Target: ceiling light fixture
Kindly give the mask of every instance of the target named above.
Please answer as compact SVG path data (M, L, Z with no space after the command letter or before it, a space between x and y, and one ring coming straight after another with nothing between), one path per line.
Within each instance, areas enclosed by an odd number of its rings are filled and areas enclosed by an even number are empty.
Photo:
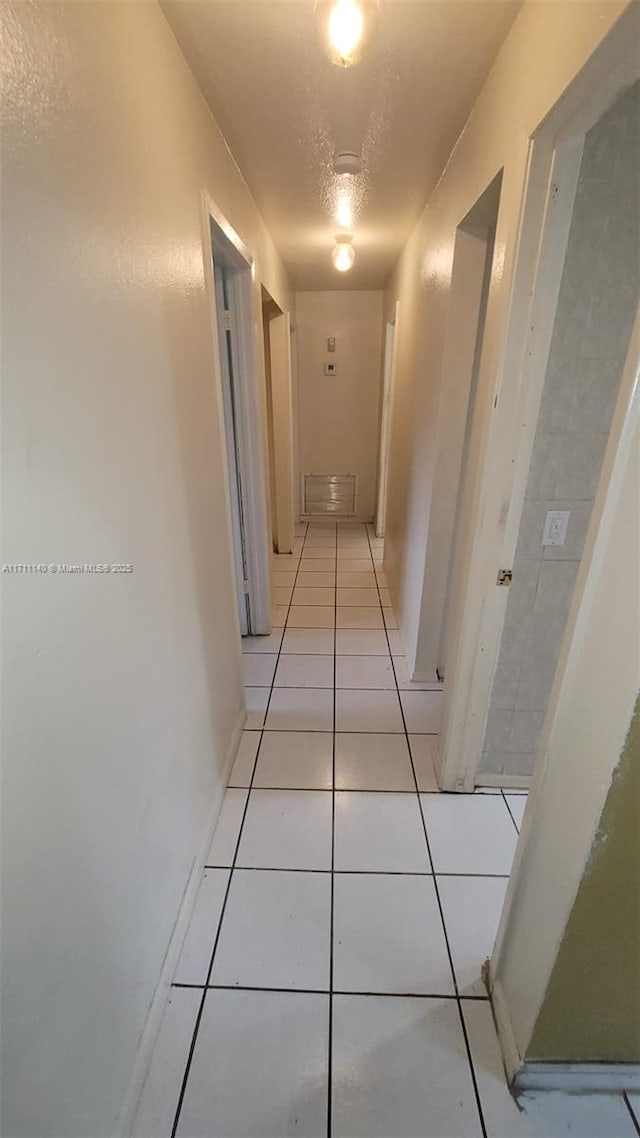
M378 0L316 0L315 12L324 48L332 62L339 66L349 67L358 62L370 38L377 19L379 7Z
M359 153L355 151L336 151L333 160L333 169L335 173L341 176L356 176L362 172L362 165Z
M338 196L335 215L338 224L346 230L350 229L353 225L354 218L353 205L350 195L342 191Z
M352 267L355 260L355 252L352 245L352 236L349 234L340 234L335 237L336 243L331 255L332 262L337 271L342 272L348 272Z

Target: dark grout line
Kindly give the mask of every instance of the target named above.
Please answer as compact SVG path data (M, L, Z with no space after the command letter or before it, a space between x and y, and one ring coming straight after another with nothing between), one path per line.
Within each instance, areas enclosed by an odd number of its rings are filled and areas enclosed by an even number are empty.
M248 866L237 863L233 868L238 871L246 872L295 873L323 874L328 875L332 873L337 876L351 875L358 876L428 877L443 878L464 878L508 880L510 875L504 874L469 873L432 871L428 870L423 871L405 870L392 871L376 869L329 869L271 866ZM228 865L217 865L211 864L203 866L203 870L211 870L230 871L232 867Z
M406 719L399 688L397 682L397 675L389 635L389 629L385 624L385 631L389 648L396 685L397 696L413 773L418 805L422 822L429 862L433 876L434 888L440 916L444 938L451 971L461 1028L464 1039L468 1062L483 1138L487 1138L487 1133L481 1101L462 1006L460 1001L458 985L445 921L444 912L436 875L422 802ZM369 530L367 536L370 544ZM378 590L380 594L380 587L378 583Z
M636 1134L640 1136L640 1122L636 1115L636 1114L626 1091L624 1091L622 1096L628 1110L631 1120L636 1132Z
M505 794L504 790L501 790L500 793L512 822L518 835L520 832L519 827L513 814L510 806Z
M335 787L335 792L340 793L383 794L396 794L409 795L416 792L413 790L405 790L394 788L339 787ZM278 791L299 793L332 793L331 787L260 786L254 786L254 790ZM246 787L242 787L229 784L229 789L246 789ZM422 792L420 793L437 793L436 792Z
M336 734L345 735L352 735L354 734L398 736L403 737L406 733L406 727L402 730L394 731L377 731L373 732L358 730L340 730ZM296 732L328 734L330 731L323 731L319 729L307 729L299 727L291 728L274 728L254 728L253 730ZM428 732L412 731L411 734L415 736L428 737L432 737L438 734L437 732ZM332 689L326 688L321 689L292 689L295 690L310 690L329 691ZM277 688L278 691L291 689L283 689Z
M335 857L336 751L336 732L337 710L336 704L337 638L337 624L338 590L337 578L338 568L339 533L336 525L335 538L334 567L335 571L334 588L333 680L333 721L332 744L332 775L331 850L330 903L330 924L329 997L328 1046L327 1079L327 1138L332 1138L332 1112L333 1100L332 1096L333 1066L333 998L334 964Z
M432 1000L458 1000L458 996L453 993L402 991L373 991L346 989L335 989L331 992L328 988L297 988L234 984L211 984L207 985L181 982L171 984L172 988L206 991L222 991L265 992L291 994L307 994L329 996L351 996L363 998L401 999L406 998ZM471 1002L489 1002L489 996L468 995L461 998Z
M396 687L367 686L363 684L358 686L352 685L341 685L337 686L337 691L359 691L396 692ZM330 685L313 685L275 684L276 690L331 690ZM403 694L441 694L440 689L417 689L397 688ZM321 656L326 659L330 659L329 653L297 653L299 657L310 656ZM265 684L245 684L245 688L263 688L270 685ZM412 734L439 734L436 732L419 732L413 731ZM339 657L343 659L349 659L347 655Z

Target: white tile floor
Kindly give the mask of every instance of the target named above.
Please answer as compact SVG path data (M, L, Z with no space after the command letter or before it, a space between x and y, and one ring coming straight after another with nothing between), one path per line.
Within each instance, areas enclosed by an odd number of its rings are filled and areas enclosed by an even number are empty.
M382 546L364 526L319 524L301 528L294 555L275 558L274 633L244 640L248 717L142 1096L134 1133L137 1138L442 1138L623 1138L637 1134L631 1103L620 1096L527 1095L517 1109L504 1083L498 1045L479 970L493 943L526 799L522 794L439 795L431 761L442 699L436 682L411 685L382 570Z

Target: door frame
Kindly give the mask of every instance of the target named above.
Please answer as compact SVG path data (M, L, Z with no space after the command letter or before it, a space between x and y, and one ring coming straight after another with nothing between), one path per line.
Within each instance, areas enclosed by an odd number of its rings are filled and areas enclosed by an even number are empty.
M217 313L214 266L220 262L222 250L225 264L235 269L229 283L236 317L235 344L238 359L237 406L240 429L236 440L241 483L250 619L249 633L255 635L271 633L271 549L265 469L267 460L262 391L263 384L259 365L261 346L258 341L259 317L261 306L260 287L255 275L255 258L205 190L201 195L201 220L205 285L209 307L216 397L223 462L227 519L227 542L230 568L235 586L239 588L235 564L229 466L227 454L227 427L224 408L220 353L221 339ZM214 247L213 226L216 235Z
M295 439L293 411L293 374L290 312L282 310L273 302L277 310L268 317L268 334L265 339L269 347L269 377L271 404L271 422L273 434L273 475L275 484L272 490L272 500L273 506L272 531L276 552L280 554L290 554L293 550L296 507L295 456Z
M460 549L460 509L468 468L470 435L477 407L478 379L495 251L495 240L503 177L502 169L482 193L457 227L453 253L450 308L448 312L438 412L439 431L433 477L433 485L421 610L420 632L416 656L416 675L436 674L441 681L446 670L447 632ZM448 559L430 557L431 549L448 549ZM482 225L473 222L473 216L479 212L484 215ZM487 199L493 203L487 220Z
M520 219L506 322L507 331L497 372L495 396L489 419L477 427L484 433L477 485L466 490L463 506L470 535L468 550L457 586L447 650L448 665L444 688L443 727L438 742L437 771L443 791L473 791L485 731L492 683L504 622L508 589L496 586L499 569L512 567L542 393L585 134L609 107L620 90L638 79L636 40L627 25L633 18L629 11L529 139ZM531 780L503 779L503 784L525 785Z
M376 513L376 537L384 537L386 514L391 430L393 398L397 358L399 302L395 301L393 319L386 322L385 337L382 399L380 421L380 435Z

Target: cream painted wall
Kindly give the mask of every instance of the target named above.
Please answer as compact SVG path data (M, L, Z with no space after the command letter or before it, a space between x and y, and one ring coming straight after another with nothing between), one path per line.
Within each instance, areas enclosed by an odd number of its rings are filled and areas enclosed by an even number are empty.
M427 657L420 637L431 598L424 586L425 577L441 576L440 563L448 561L449 551L442 543L427 544L438 422L451 416L439 395L449 308L454 242L457 227L499 171L504 170L494 261L478 387L478 408L469 450L469 500L463 503L463 532L469 535L487 429L500 381L500 368L527 165L530 137L628 6L623 0L589 0L580 4L559 0L551 5L526 1L507 38L437 186L393 274L384 297L387 319L398 299L403 313L397 344L398 360L393 419L385 555L386 568L410 669L421 675L435 664ZM463 548L461 559L463 579L469 555Z
M243 687L228 537L208 298L205 294L200 225L201 191L205 188L256 257L256 275L284 310L292 305L285 273L250 194L156 4L2 3L3 342L5 498L4 563L132 562L131 575L4 575L5 644L2 1133L13 1138L100 1138L113 1135L181 901L218 803L236 732L243 720Z
M318 291L296 293L296 306L298 341L298 396L300 436L300 472L328 474L357 473L359 493L358 514L362 519L372 519L375 508L380 390L382 371L382 293L374 291ZM325 361L334 361L338 367L336 377L324 376ZM336 353L327 353L327 339L330 335L336 338Z

